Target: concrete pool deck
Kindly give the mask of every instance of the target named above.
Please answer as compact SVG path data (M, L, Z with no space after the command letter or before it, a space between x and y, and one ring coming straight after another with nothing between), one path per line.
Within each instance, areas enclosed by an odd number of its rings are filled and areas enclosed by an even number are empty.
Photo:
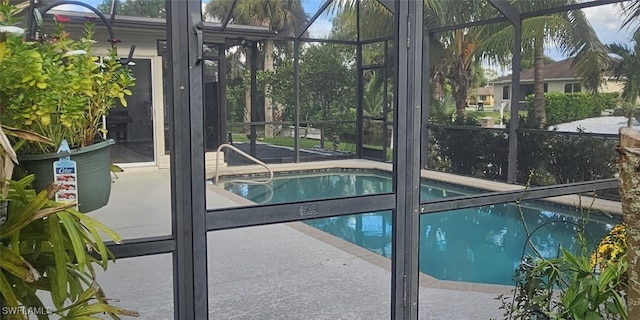
M342 160L318 162L275 164L268 165L275 172L285 172L306 171L343 168L344 169L354 169L377 170L389 172L393 170L392 164L359 159ZM421 170L421 177L446 183L454 183L458 185L489 191L525 190L524 186L508 184L501 182L493 181L429 170ZM581 204L586 205L590 205L592 209L604 212L613 215L622 215L622 209L619 202L597 199L586 197L580 197L575 195L555 196L544 200L571 207L577 207ZM258 165L250 165L252 166L232 167L219 167L220 176L233 176L267 174L266 169ZM207 177L211 179L215 178L215 167L207 170Z
M208 233L208 256L209 314L211 319L390 319L391 276L389 259L301 223L288 223L213 232ZM114 229L125 239L171 234L169 170L150 168L129 168L114 182L109 205L90 214ZM141 319L173 319L172 262L170 254L117 260L107 273L99 274L99 281L109 297L120 300L117 305L141 312ZM495 300L499 293L509 293L510 287L440 281L422 274L419 301L420 319L501 319L503 311L498 309L501 301ZM389 170L391 165L354 159L328 162L279 165L272 165L277 170L307 170L333 167ZM211 209L244 205L246 200L214 186L207 185L207 207ZM225 168L225 173L237 172L247 174L260 168L243 167L239 168Z

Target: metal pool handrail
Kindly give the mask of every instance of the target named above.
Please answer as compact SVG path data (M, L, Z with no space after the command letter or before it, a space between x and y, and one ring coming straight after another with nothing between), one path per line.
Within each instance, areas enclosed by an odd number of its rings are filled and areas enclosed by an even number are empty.
M217 186L219 179L219 171L218 173L220 151L225 148L230 149L238 153L248 159L260 165L268 170L270 176L268 180L264 181L256 181L238 179L229 181L234 182L254 184L266 184L270 183L273 179L274 175L272 169L263 162L248 154L234 146L229 144L221 144L218 148L216 153L215 176L215 183Z

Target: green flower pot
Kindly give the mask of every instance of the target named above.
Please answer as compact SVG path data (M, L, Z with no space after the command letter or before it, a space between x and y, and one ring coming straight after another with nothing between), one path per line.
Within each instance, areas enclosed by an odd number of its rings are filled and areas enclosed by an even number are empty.
M71 150L71 153L53 153L33 155L25 155L19 156L20 167L24 169L28 174L35 174L34 188L38 191L42 190L48 186L54 179L54 175L53 162L62 157L69 155L72 160L76 161L77 171L77 180L79 211L85 213L101 208L107 204L110 196L111 187L110 164L110 148L115 142L111 139L85 147Z

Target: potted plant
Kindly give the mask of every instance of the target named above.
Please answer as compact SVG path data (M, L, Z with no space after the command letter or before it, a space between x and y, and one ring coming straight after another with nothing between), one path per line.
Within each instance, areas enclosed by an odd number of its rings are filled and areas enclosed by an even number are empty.
M56 192L59 186L52 183L45 189L39 192L29 187L35 176L30 175L18 181L11 180L13 166L17 159L16 155L4 132L3 128L8 130L9 135L22 141L27 140L36 141L46 144L51 142L44 137L22 130L0 126L0 203L10 204L2 207L8 212L8 218L0 219L0 311L3 319L28 319L30 314L36 314L38 319L48 319L50 314L54 314L63 319L86 319L98 314L106 314L114 318L119 315L138 316L137 312L126 310L109 304L103 291L97 283L94 265L99 265L106 271L111 254L101 238L100 231L116 242L122 241L118 235L106 226L96 220L73 209L74 204L62 204L51 200L52 195ZM46 307L41 300L41 291L49 293L53 307Z
M34 40L25 40L23 35L7 32L0 32L0 123L20 129L28 130L49 138L53 141L52 145L35 142L29 142L16 146L21 163L27 172L36 174L39 179L33 183L36 189L44 189L53 179L52 162L63 156L70 156L72 160L77 162L78 182L78 200L81 212L88 212L107 204L110 192L109 149L114 140L102 140L107 135L103 120L117 100L126 107L126 96L131 95L130 88L136 83L129 69L121 64L115 46L108 50L105 56L99 57L94 54L93 21L88 21L85 26L83 38L74 39L64 29L61 23L56 23L57 29L53 34L41 34ZM12 26L15 22L16 7L9 5L8 0L0 0L0 26ZM56 152L65 139L72 150L61 154ZM8 30L17 30L12 27Z

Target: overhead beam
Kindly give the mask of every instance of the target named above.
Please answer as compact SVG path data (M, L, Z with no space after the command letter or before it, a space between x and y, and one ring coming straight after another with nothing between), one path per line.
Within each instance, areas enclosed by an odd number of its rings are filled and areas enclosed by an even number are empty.
M233 0L233 1L229 10L226 16L222 22L221 31L224 31L226 28L231 19L233 12L236 6L238 0Z
M333 1L334 0L327 0L318 10L315 14L309 21L303 29L303 30L296 35L296 38L300 38L327 8Z
M426 31L431 35L442 32L452 30L461 29L489 24L496 23L505 22L509 20L503 16L498 16L500 17L490 18L485 20L462 23L454 25L440 27L430 28Z
M522 19L551 14L556 13L569 11L582 9L592 7L610 4L620 3L627 0L598 0L592 1L579 3L558 7L543 9L538 10L529 12L522 12L521 15Z
M421 203L421 214L423 214L468 208L474 208L494 204L515 202L521 200L541 199L558 196L569 195L592 192L598 190L618 188L618 179L605 179L603 180L591 181L568 184L537 187L533 187L526 190L518 190L494 192L485 193L474 195L470 195L442 198Z
M218 210L207 212L207 221L206 225L208 231L221 230L242 227L263 225L288 222L355 214L385 210L391 210L394 206L395 196L392 194L383 194L348 198L320 200L301 203L293 203Z
M393 14L395 14L395 10L394 6L393 1L389 0L377 0L380 4L386 8L387 10Z
M519 23L521 19L520 14L518 8L514 6L507 0L489 0L489 3L494 7L508 19L512 24Z
M608 4L613 4L622 2L626 0L596 0L598 1L583 2L565 6L520 13L521 18L524 19L561 12L576 10ZM496 17L478 21L467 22L453 25L431 28L427 30L431 34L447 31L495 23L510 21L504 16Z

